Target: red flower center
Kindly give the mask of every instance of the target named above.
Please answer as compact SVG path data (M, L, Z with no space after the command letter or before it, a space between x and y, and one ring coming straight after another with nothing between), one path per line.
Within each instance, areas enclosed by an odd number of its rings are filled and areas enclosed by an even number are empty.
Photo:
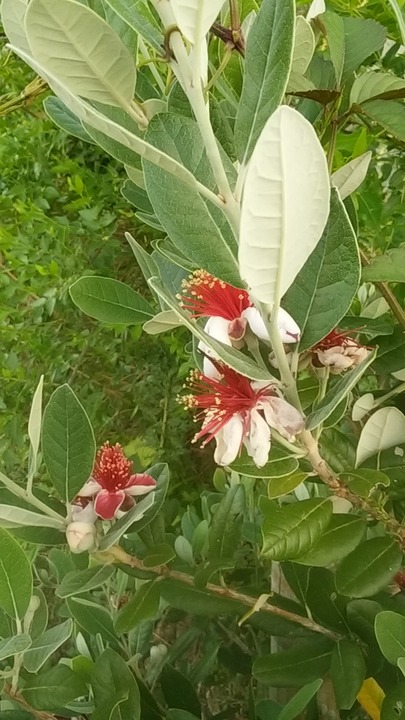
M315 345L314 349L318 349L323 351L328 349L332 347L346 347L349 345L359 345L356 340L349 336L356 330L342 332L337 329L334 329L318 343Z
M189 384L192 394L182 397L181 402L189 409L197 408L202 410L196 417L204 418L203 428L194 436L194 442L204 435L208 436L203 444L208 443L236 413L240 415L246 432L248 426L250 413L263 398L275 395L270 384L257 390L253 388L250 380L220 362L210 358L210 362L212 362L221 374L221 379L210 378L197 371L192 372Z
M95 465L92 476L101 486L104 489L112 493L125 488L131 484L132 468L132 464L125 456L121 445L118 443L111 447L107 441L97 453Z
M233 286L215 277L202 269L196 271L186 280L182 284L184 294L180 294L178 298L182 307L192 313L194 317L219 317L231 321L236 320L241 317L242 311L253 305L250 300L247 291Z

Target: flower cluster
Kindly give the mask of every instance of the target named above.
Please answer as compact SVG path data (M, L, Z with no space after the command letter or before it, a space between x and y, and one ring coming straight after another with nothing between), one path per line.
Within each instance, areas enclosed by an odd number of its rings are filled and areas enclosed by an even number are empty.
M203 317L208 318L204 328L205 332L213 338L229 346L240 347L248 331L252 332L257 338L268 342L269 337L265 323L261 315L252 302L247 291L233 286L213 276L203 269L195 271L188 279L183 281L182 286L183 293L178 296L181 307L189 311L194 318ZM291 317L281 307L278 312L278 327L283 343L296 343L300 337L300 329ZM205 343L199 342L199 349L205 354L204 365L204 374L211 377L218 377L217 371L210 358L219 359Z
M190 384L191 393L180 399L187 408L200 410L196 418L202 420L201 430L195 435L194 442L203 438L203 446L215 438L216 442L215 461L220 465L229 465L236 459L243 445L258 467L264 466L267 462L271 444L271 428L276 430L285 438L293 442L296 434L304 430L304 420L300 413L291 405L278 395L276 387L268 383L252 381L220 362L211 359L219 378L210 377L195 370L192 374Z
M313 362L315 366L322 366L329 367L332 374L337 374L350 368L355 367L365 360L369 352L368 348L358 343L346 333L336 329L332 331L315 346L312 351L313 355Z

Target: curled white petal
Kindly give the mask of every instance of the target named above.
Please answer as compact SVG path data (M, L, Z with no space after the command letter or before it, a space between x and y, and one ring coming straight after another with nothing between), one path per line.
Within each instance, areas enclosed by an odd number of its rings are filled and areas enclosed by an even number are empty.
M271 434L269 426L263 417L257 410L253 409L250 414L250 423L249 434L245 437L243 441L248 453L252 458L257 467L262 467L267 463L271 444Z
M269 397L263 402L262 407L268 424L279 432L284 437L290 440L294 439L295 435L304 429L304 419L297 409L283 399L278 397Z
M87 523L94 523L98 517L94 510L94 502L89 502L84 508L79 505L71 505L71 515L72 521L76 522L77 521Z
M237 414L232 417L216 435L215 438L217 446L214 455L215 462L219 465L229 465L235 460L239 452L242 443L243 435L243 423L241 415Z
M211 337L229 346L233 345L228 334L229 321L221 317L213 316L208 319L203 330ZM216 360L220 360L218 355L201 340L198 344L198 349L205 355L203 363L203 371L205 376L215 379L219 379L221 375L215 366L208 358L211 357Z
M259 339L264 340L269 340L269 337L265 323L260 313L256 307L252 306L247 308L242 312L242 316L246 319L252 331Z
M299 341L301 332L299 327L292 317L281 307L278 309L277 320L277 324L280 334L283 343L295 343Z

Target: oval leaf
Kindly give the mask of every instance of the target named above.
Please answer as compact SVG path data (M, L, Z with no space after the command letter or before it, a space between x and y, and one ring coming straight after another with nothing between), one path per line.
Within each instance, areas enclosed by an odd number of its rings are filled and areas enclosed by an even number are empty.
M70 294L73 301L82 311L102 322L115 324L132 325L140 324L153 317L155 311L145 299L130 287L123 283L114 279L96 276L86 276L77 280L70 288Z
M69 619L60 625L55 626L45 631L42 635L35 639L31 646L24 656L24 667L28 672L35 673L44 665L47 660L62 644L68 640L72 633L73 627L73 621Z
M28 5L28 0L3 0L1 4L1 21L5 32L11 44L15 45L24 51L30 53L30 49L26 35L24 24L25 15Z
M369 597L384 589L401 566L402 555L396 542L389 537L376 537L362 543L342 561L336 572L336 587L340 594L356 598Z
M343 200L356 191L365 179L370 163L372 155L372 151L369 151L352 160L332 174L331 179L332 184L338 189L340 197Z
M91 681L95 700L96 710L105 707L110 707L119 698L126 701L119 702L119 713L115 716L121 720L140 720L141 714L140 696L138 686L134 676L124 659L111 649L107 649L97 659Z
M115 572L115 568L107 565L93 567L80 571L75 570L66 574L63 578L61 583L56 589L55 593L58 597L63 598L85 593L104 584Z
M318 678L324 676L329 669L333 645L329 640L311 640L300 644L300 646L269 655L264 655L256 659L253 665L253 675L260 681L275 687L298 687L314 681Z
M0 661L17 654L26 652L30 646L32 641L30 636L25 634L21 634L0 641Z
M403 615L390 611L382 611L375 617L375 632L378 643L382 653L390 663L396 665L399 659L405 656L405 619Z
M9 615L14 618L22 619L28 608L32 593L32 574L30 564L26 555L17 541L5 530L0 527L0 607Z
M302 501L280 508L272 502L262 503L261 508L264 515L264 522L262 527L263 537L263 547L262 552L265 557L275 560L281 560L294 559L307 552L321 536L328 526L332 512L332 506L329 500L315 499Z
M34 58L66 85L69 90L79 96L102 103L120 107L131 104L135 89L135 67L131 55L119 37L101 17L85 5L73 0L32 0L29 5L26 15L26 29L29 45Z
M286 106L280 106L266 124L254 150L247 172L242 205L239 254L240 272L256 299L267 304L278 302L290 286L319 241L329 215L330 186L327 166L324 152L312 126L300 113Z
M154 617L158 610L160 597L160 591L159 584L154 580L143 584L132 597L126 605L121 609L117 615L114 624L115 630L119 636L128 632L134 628L142 621Z
M361 688L366 675L366 666L362 651L358 645L348 639L343 639L338 642L335 647L332 655L331 668L330 672L332 680L336 701L339 709L351 709Z
M356 454L356 468L370 457L384 450L404 443L405 437L405 417L403 413L395 407L385 407L379 409L368 419L361 432Z
M359 517L355 517L344 514L333 514L330 522L326 530L306 555L298 557L295 562L311 566L326 567L334 564L343 558L355 548L363 538L366 527L364 520Z

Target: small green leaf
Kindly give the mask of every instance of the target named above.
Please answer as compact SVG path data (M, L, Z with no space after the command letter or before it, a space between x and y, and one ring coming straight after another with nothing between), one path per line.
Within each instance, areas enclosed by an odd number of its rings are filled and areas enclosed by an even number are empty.
M298 687L308 684L325 675L330 666L333 647L333 643L326 640L303 641L300 646L269 655L264 655L256 659L253 664L253 674L256 679L273 687Z
M66 601L69 612L81 628L93 635L100 634L103 639L115 645L117 644L117 636L114 629L112 620L109 612L99 605L86 599L77 597L77 598L69 597Z
M378 643L382 653L390 663L396 665L399 659L405 656L405 619L403 615L390 611L383 611L378 614L375 619L375 632Z
M34 676L28 680L21 692L23 699L35 709L42 711L48 711L52 712L60 710L67 704L79 697L85 695L87 691L86 684L79 674L74 672L66 664L58 664L47 672Z
M343 73L343 81L346 81L355 70L372 54L382 48L386 38L386 29L379 23L374 20L343 16L345 39L345 53Z
M90 476L93 468L95 455L95 442L92 428L86 412L74 393L69 386L65 384L57 388L52 395L44 412L42 439L44 460L53 483L60 497L66 501L71 501L78 493Z
M72 633L73 627L73 622L69 618L66 622L55 626L47 630L40 636L35 639L30 648L24 655L24 666L27 671L31 673L37 673L47 660L62 644L68 640Z
M208 532L208 538L209 546L207 559L212 561L215 560L225 561L233 558L238 547L241 538L243 515L245 508L245 489L241 483L230 488L220 502L215 511L211 525Z
M405 657L402 657L398 659L397 664L398 667L401 671L404 676L405 676Z
M298 460L294 457L290 455L286 456L282 450L272 447L269 462L261 468L258 468L243 449L241 456L231 465L231 469L243 476L257 478L283 478L290 475L296 471L298 467Z
M64 577L60 585L56 588L55 593L58 597L63 598L85 593L104 584L115 572L115 568L110 565L92 567L85 570L68 572Z
M346 639L338 641L333 651L330 671L336 700L339 709L343 709L347 710L351 709L366 676L366 666L362 651L356 643Z
M277 720L293 720L302 713L316 693L317 693L323 683L323 679L317 679L303 687L293 696L281 710L277 716Z
M0 641L0 662L14 655L21 653L25 653L31 645L32 641L30 636L25 634L22 634L7 638Z
M378 487L388 487L390 483L389 477L384 473L380 471L366 468L360 468L362 469L353 470L347 473L343 473L339 476L341 480L348 485L351 491L364 498L369 498Z
M31 567L26 555L17 541L5 530L0 527L0 606L7 614L13 618L19 619L23 618L28 608L32 593L32 576Z
M235 139L239 160L247 162L266 122L280 104L285 92L290 72L295 24L295 4L290 0L264 0L249 32L247 43L244 80L241 98L237 113L235 127Z
M264 515L264 522L262 527L263 537L263 555L269 559L278 560L294 559L309 551L327 528L332 514L332 506L329 500L315 499L309 499L279 508L269 501L261 503L260 507Z
M42 417L42 404L43 382L43 377L42 375L34 394L30 411L28 426L28 433L31 445L28 477L31 481L36 472L37 466L37 460L40 442Z
M366 528L365 521L361 518L348 515L333 514L329 524L325 531L319 539L305 555L297 558L296 562L309 566L326 567L334 564L343 558L357 546L364 536Z
M167 543L153 545L153 546L147 553L143 559L143 565L147 568L152 568L167 564L177 556L172 546Z
M313 430L323 423L357 383L364 373L374 360L376 355L376 350L369 352L365 360L356 367L345 374L338 380L335 383L322 400L315 406L313 411L307 417L306 424L307 430Z
M396 542L389 537L376 537L362 543L341 562L336 573L336 585L338 592L349 597L369 597L384 589L401 566L402 555Z
M139 33L154 49L160 55L162 52L162 48L164 40L163 36L159 29L154 16L148 6L141 0L105 0L108 5L137 33Z
M138 625L142 621L154 617L158 611L160 596L160 590L159 583L154 580L143 584L132 597L126 605L120 610L115 619L114 625L116 633L120 635L128 632Z
M119 281L113 279L96 276L84 276L70 286L70 294L73 301L84 313L102 322L115 324L132 325L140 324L153 317L155 311L147 301L130 287Z
M363 280L367 282L405 282L405 247L399 247L388 252L387 254L378 256L372 259L368 265L363 268L362 273Z
M141 710L139 690L134 676L124 659L111 649L106 649L98 658L95 664L94 670L91 682L93 688L95 701L96 710L103 707L116 703L118 697L125 700L119 703L118 707L111 716L111 720L140 720L141 714Z
M307 477L307 473L296 471L286 476L278 478L274 477L268 481L268 497L271 499L275 499L289 494L303 482Z

